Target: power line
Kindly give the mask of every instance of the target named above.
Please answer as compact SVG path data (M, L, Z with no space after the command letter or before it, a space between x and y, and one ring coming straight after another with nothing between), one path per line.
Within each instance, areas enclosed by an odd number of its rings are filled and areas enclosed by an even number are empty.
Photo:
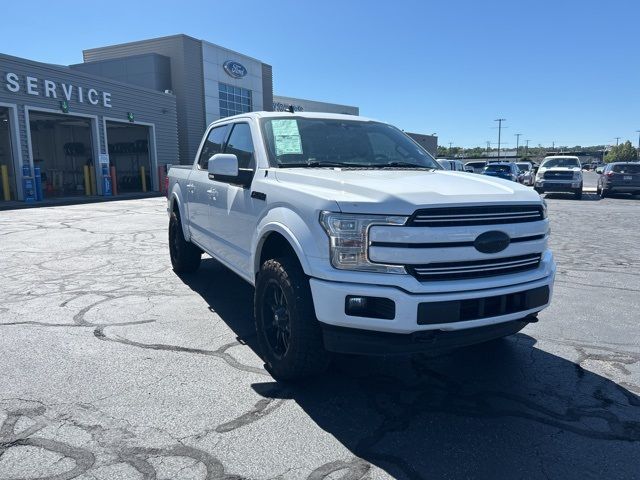
M501 136L502 122L507 120L504 118L498 118L498 119L493 120L498 122L499 124L498 128L499 132L498 137L498 147L497 156L499 162L500 156L501 140Z

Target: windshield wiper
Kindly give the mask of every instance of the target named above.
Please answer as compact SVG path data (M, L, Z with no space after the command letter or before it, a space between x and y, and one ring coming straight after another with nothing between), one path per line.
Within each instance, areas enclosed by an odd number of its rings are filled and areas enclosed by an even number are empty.
M337 162L333 162L307 161L309 162L287 163L283 163L279 164L280 169L281 168L317 167L358 167L365 168L369 166L365 164L353 163Z
M382 164L371 164L367 166L378 168L395 168L399 167L404 168L415 168L424 169L435 170L435 168L422 165L415 164L410 162L396 161L393 161Z

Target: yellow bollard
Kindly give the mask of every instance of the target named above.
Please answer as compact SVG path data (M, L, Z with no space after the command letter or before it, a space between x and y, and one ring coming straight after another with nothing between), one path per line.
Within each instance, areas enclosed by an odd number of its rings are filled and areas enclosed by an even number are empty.
M91 195L90 179L89 166L86 165L82 168L84 168L84 174L85 194L87 196Z
M140 169L142 184L142 190L143 192L147 192L146 177L145 171L145 167L141 165Z
M89 166L90 181L91 195L95 196L96 194L95 170L92 165Z
M0 168L0 174L2 178L2 184L4 200L6 201L10 201L11 199L9 187L9 182L8 169L6 165L1 165Z

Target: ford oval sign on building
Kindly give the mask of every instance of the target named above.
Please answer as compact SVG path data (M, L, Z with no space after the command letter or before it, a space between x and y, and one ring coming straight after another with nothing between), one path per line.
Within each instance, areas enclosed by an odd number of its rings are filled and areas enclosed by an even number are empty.
M237 78L241 78L247 75L247 69L241 64L235 61L229 60L223 64L224 71L232 77Z

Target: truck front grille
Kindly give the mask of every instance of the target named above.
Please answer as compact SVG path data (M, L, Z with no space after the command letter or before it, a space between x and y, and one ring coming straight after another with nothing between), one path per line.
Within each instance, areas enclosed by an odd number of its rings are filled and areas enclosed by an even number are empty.
M548 171L544 173L544 179L549 180L572 180L573 178L573 172L562 172Z
M419 280L451 280L475 278L502 275L530 270L538 267L541 260L541 253L532 254L494 259L473 261L455 262L432 263L425 265L415 265L407 266L407 270Z
M510 205L455 207L441 207L422 209L415 212L408 222L407 226L426 227L440 227L508 224L541 221L544 217L542 205Z

